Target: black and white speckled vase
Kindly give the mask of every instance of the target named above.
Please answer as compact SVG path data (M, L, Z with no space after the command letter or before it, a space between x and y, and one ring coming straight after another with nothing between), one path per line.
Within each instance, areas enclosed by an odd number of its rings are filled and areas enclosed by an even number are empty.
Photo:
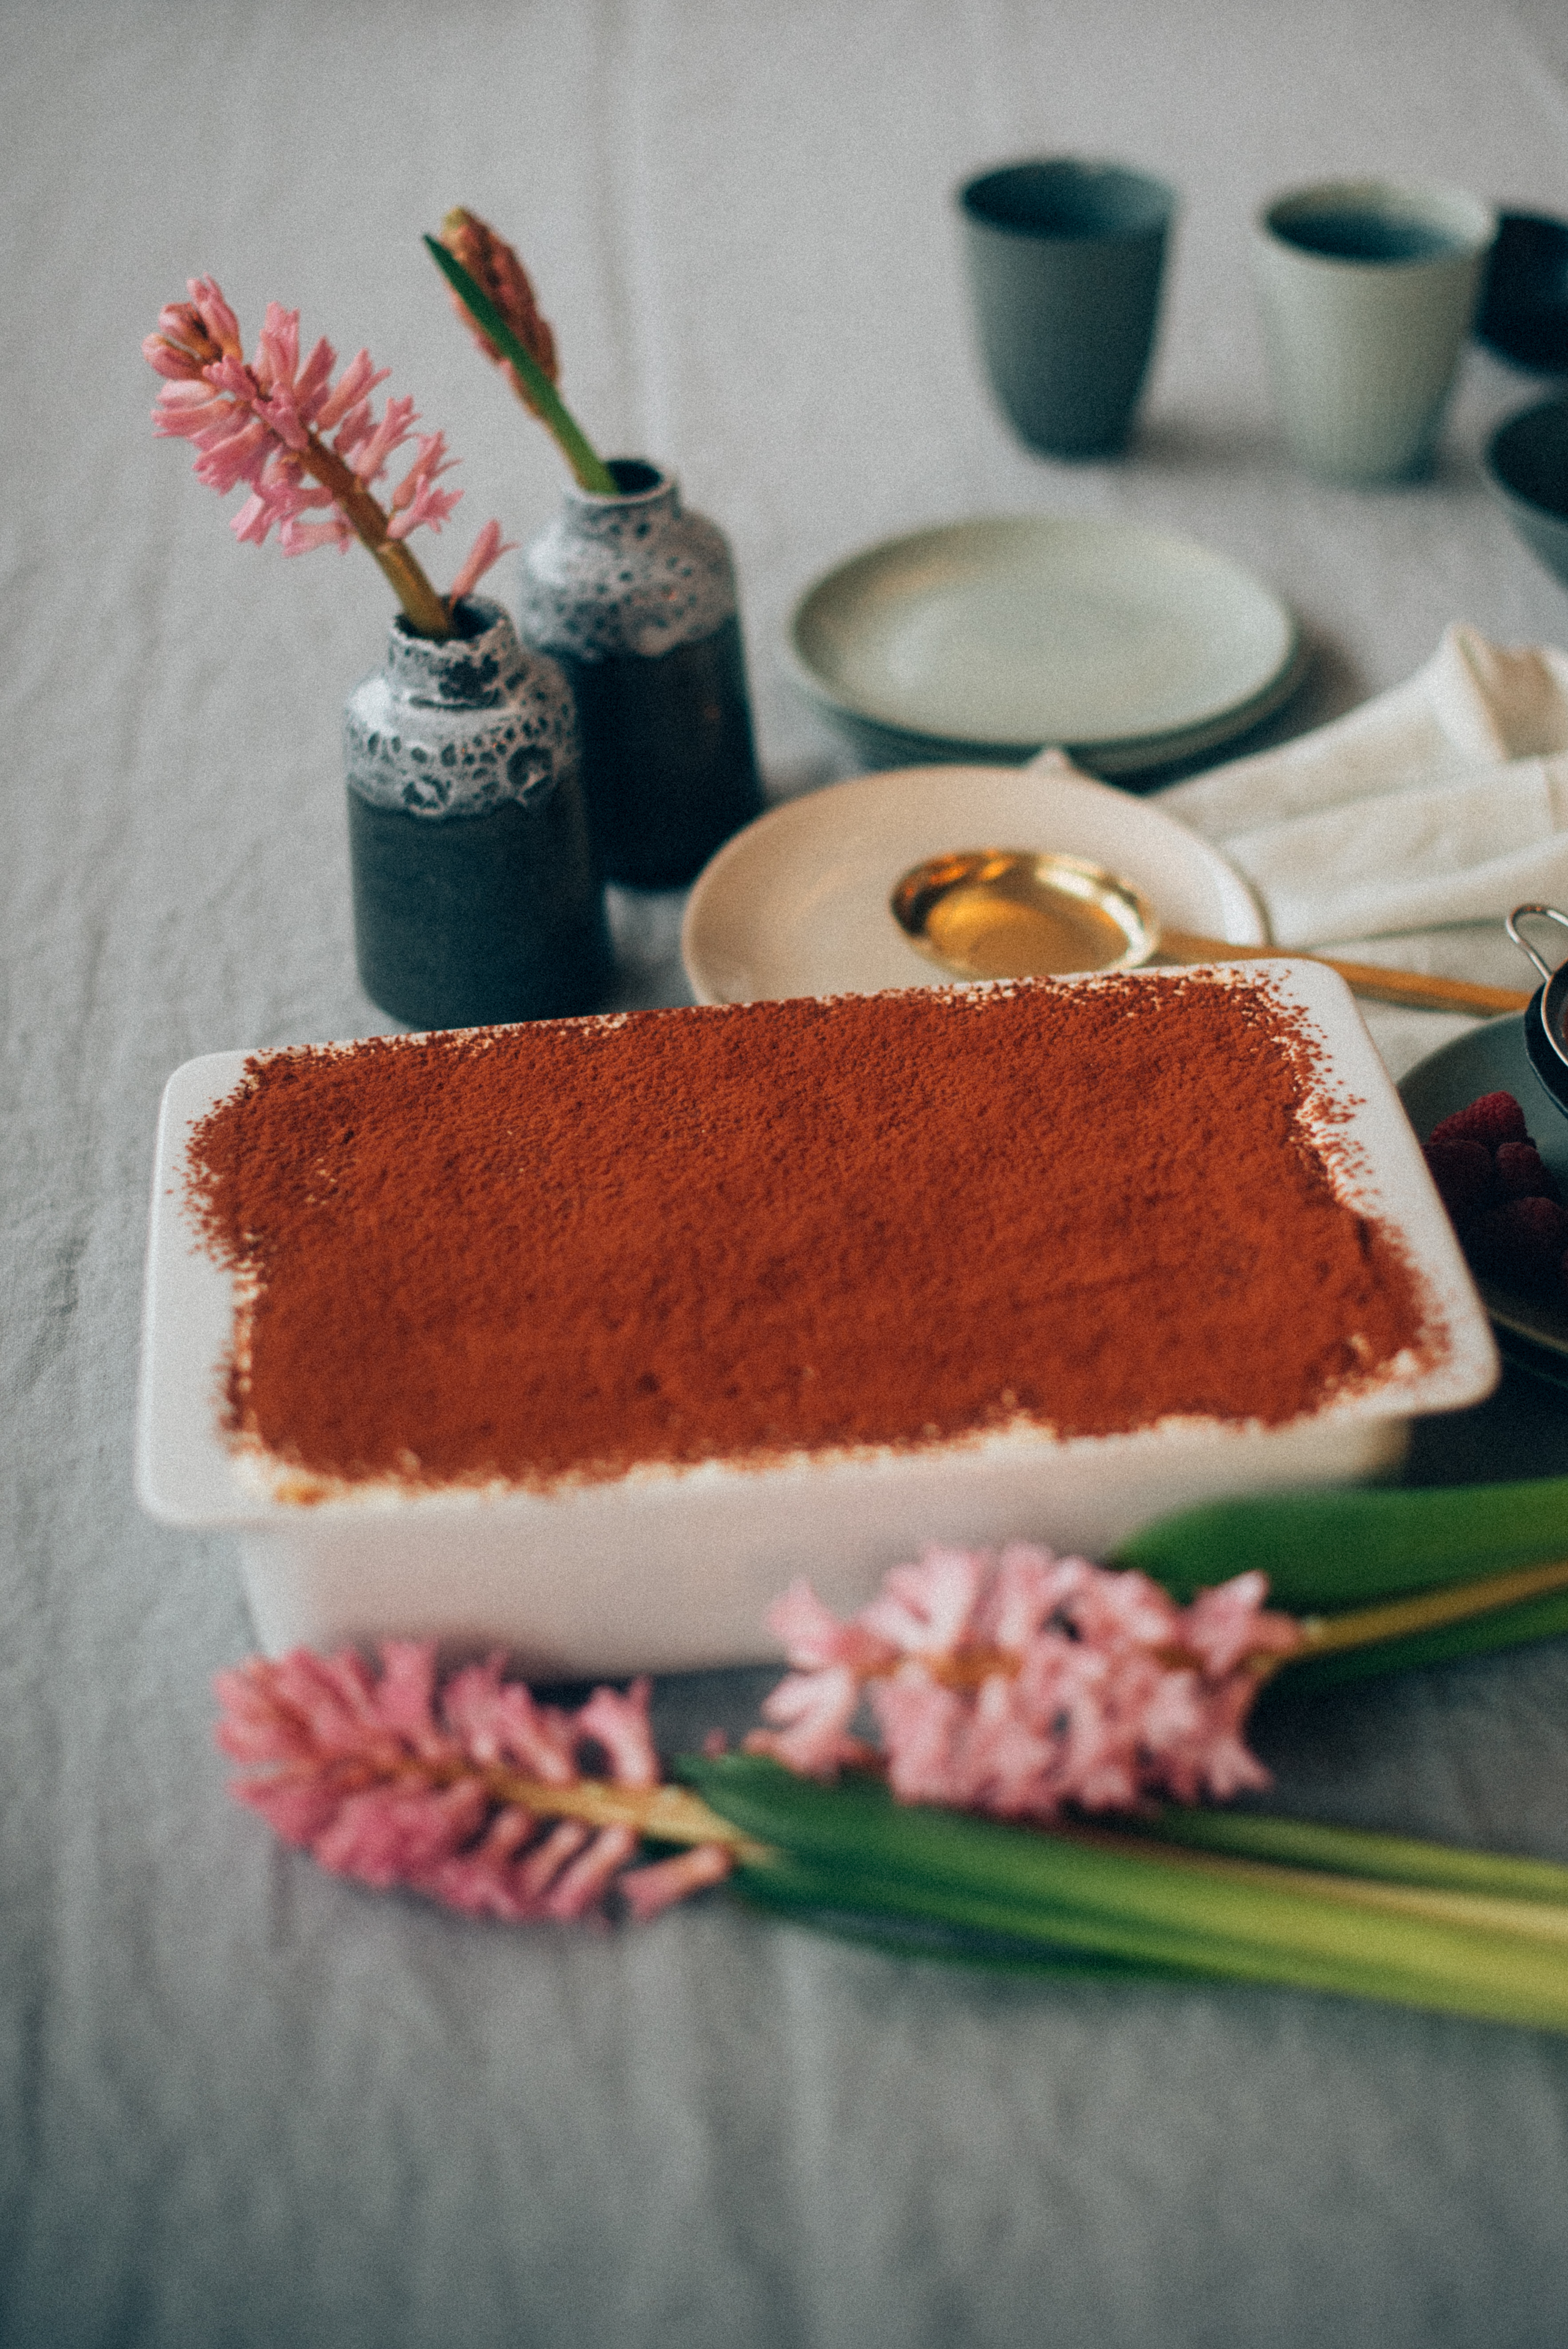
M608 978L610 957L601 885L594 865L581 788L578 734L570 689L556 664L521 645L510 617L491 600L473 595L458 608L459 633L441 642L416 636L400 616L393 621L386 666L357 687L345 708L345 742L356 952L361 982L375 1003L416 1028L458 1027L585 1012L594 1008Z
M607 878L638 887L671 887L690 882L717 845L761 811L732 560L724 535L707 519L684 511L675 479L645 461L622 459L610 467L624 493L613 499L569 487L563 512L522 554L521 623L523 638L559 661L573 683L583 736L584 781L593 834Z

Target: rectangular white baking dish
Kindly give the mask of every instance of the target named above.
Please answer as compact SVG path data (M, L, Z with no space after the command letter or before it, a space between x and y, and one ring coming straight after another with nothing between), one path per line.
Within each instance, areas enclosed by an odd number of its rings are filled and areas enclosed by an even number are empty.
M1271 983L1315 1024L1326 1046L1342 1123L1336 1156L1354 1167L1347 1195L1401 1236L1445 1340L1437 1363L1395 1370L1377 1386L1281 1428L1185 1420L1127 1434L1063 1441L1029 1430L918 1451L796 1460L774 1466L639 1470L618 1481L545 1493L366 1494L304 1505L265 1496L243 1473L221 1433L222 1381L233 1305L231 1277L201 1252L183 1202L184 1150L191 1125L238 1083L246 1055L222 1052L185 1063L167 1084L158 1134L146 1283L137 1445L138 1496L152 1516L173 1527L232 1531L257 1634L272 1653L304 1643L322 1650L382 1637L437 1637L453 1652L503 1645L533 1678L676 1670L759 1660L775 1652L762 1625L769 1602L800 1574L840 1610L863 1603L886 1568L935 1540L977 1547L1024 1537L1099 1557L1152 1516L1226 1494L1366 1480L1398 1464L1412 1416L1477 1402L1495 1384L1499 1365L1489 1326L1399 1102L1343 982L1319 964L1271 963Z

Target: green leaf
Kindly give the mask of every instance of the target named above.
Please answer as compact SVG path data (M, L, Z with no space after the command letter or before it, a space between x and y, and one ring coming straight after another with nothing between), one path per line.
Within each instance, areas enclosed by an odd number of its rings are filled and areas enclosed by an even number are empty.
M997 1934L942 1925L910 1907L907 1895L892 1897L891 1907L880 1907L864 1884L858 1885L854 1909L836 1907L844 1889L839 1877L783 1858L771 1867L743 1868L732 1881L748 1905L785 1917L824 1935L892 1955L1009 1974L1102 1980L1189 1980L1194 1978L1178 1971L1016 1940Z
M1259 1568L1268 1574L1273 1602L1295 1612L1326 1611L1568 1554L1568 1477L1466 1487L1312 1492L1219 1502L1160 1520L1121 1543L1111 1563L1142 1569L1181 1600L1242 1572ZM1466 1644L1443 1652L1470 1653L1475 1635L1466 1630Z
M676 1770L718 1811L779 1854L773 1871L748 1867L741 1878L749 1886L771 1872L782 1892L792 1880L832 1912L901 1915L1031 1943L1186 1971L1366 1996L1508 2022L1568 2031L1568 1911L1550 1903L1508 1910L1468 1893L1290 1870L1259 1859L1165 1850L1151 1839L1119 1835L1057 1836L953 1812L896 1803L869 1780L826 1785L800 1779L759 1757L683 1758Z
M1412 1838L1258 1813L1171 1806L1153 1820L1140 1824L1140 1833L1188 1847L1243 1855L1301 1868L1347 1872L1376 1880L1465 1891L1492 1899L1533 1901L1568 1908L1568 1868L1553 1863L1438 1846Z

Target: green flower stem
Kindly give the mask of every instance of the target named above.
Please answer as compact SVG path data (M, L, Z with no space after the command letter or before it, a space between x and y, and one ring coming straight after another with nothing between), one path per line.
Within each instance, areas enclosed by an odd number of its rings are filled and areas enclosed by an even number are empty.
M1314 1492L1214 1503L1158 1521L1123 1542L1111 1563L1144 1570L1179 1599L1254 1568L1267 1572L1274 1601L1303 1616L1439 1588L1563 1556L1568 1545L1568 1477L1469 1487ZM1319 1645L1291 1665L1288 1686L1319 1687L1408 1670L1568 1633L1568 1588L1558 1587L1511 1603L1497 1592L1452 1618L1434 1615L1354 1645Z
M1560 1897L1522 1900L1427 1882L1285 1867L1276 1858L1249 1857L1196 1847L1179 1834L1170 1840L1181 1847L1162 1854L1169 1864L1211 1877L1219 1876L1231 1887L1251 1882L1271 1892L1304 1891L1312 1899L1391 1916L1401 1916L1459 1927L1497 1930L1510 1937L1557 1948L1568 1960L1568 1909ZM1149 1839L1136 1833L1078 1825L1055 1830L1069 1840L1113 1852L1148 1853Z
M1532 1601L1558 1598L1568 1591L1568 1560L1560 1559L1458 1585L1447 1584L1409 1598L1398 1599L1326 1618L1309 1618L1303 1624L1304 1645L1295 1657L1282 1660L1280 1669L1337 1656L1429 1632L1446 1630Z
M410 626L423 637L446 640L452 633L449 610L405 543L392 539L388 533L389 516L346 461L314 432L306 431L304 448L298 452L303 468L329 491L397 593Z
M518 371L542 421L555 437L581 488L593 494L615 498L622 493L614 475L581 431L551 381L477 282L438 240L428 234L423 239L433 258L474 322Z
M1552 1901L1341 1878L1225 1855L1162 1849L1155 1837L1087 1831L1060 1836L892 1801L882 1787L864 1781L823 1787L753 1756L683 1760L680 1775L745 1833L779 1854L739 1869L739 1885L775 1906L938 1923L1033 1946L1057 1964L1072 1953L1212 1977L1276 1982L1568 2031L1568 1909Z
M1568 1594L1551 1595L1422 1631L1362 1647L1293 1661L1288 1679L1280 1683L1294 1694L1472 1658L1551 1638L1568 1636Z

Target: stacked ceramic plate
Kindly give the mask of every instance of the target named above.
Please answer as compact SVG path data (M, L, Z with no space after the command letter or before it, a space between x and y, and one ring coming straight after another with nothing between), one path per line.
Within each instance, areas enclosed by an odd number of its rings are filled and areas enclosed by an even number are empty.
M868 762L880 768L950 761L1010 764L1054 746L1101 776L1130 775L1212 750L1248 730L1283 704L1300 677L1301 644L1290 612L1251 574L1214 551L1133 525L1084 519L997 516L934 528L867 549L818 580L797 604L787 635L787 653L797 679Z

